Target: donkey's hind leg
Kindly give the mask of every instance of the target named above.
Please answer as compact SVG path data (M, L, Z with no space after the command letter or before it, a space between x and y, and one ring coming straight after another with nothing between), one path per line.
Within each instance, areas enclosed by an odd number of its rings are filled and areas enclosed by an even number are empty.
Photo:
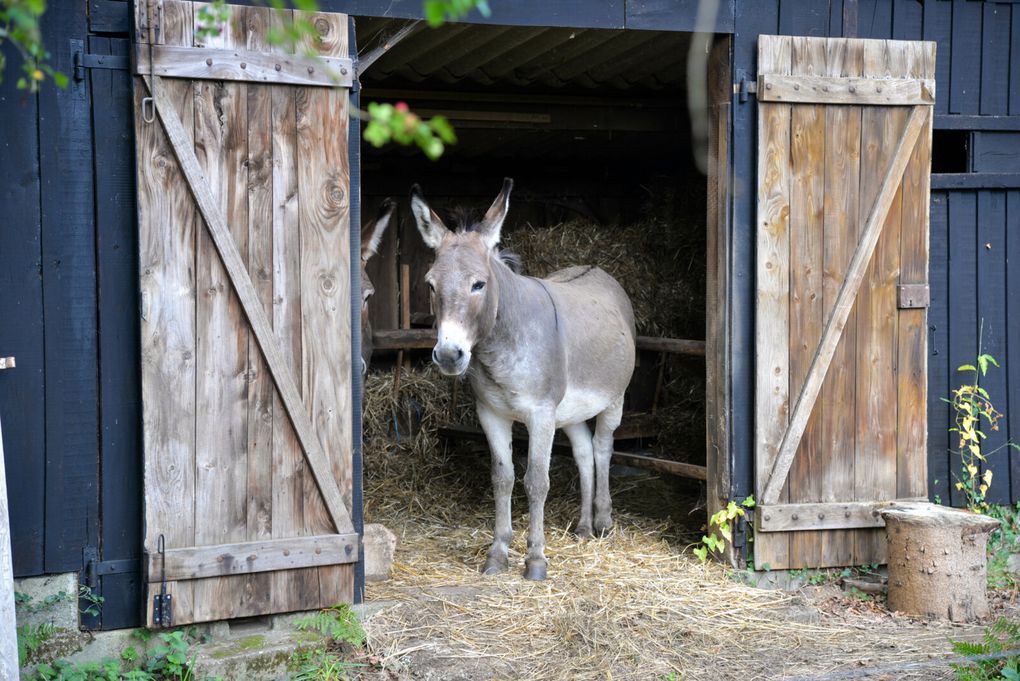
M592 435L586 423L582 422L577 424L562 427L571 442L574 458L578 469L581 499L580 516L574 533L579 537L592 537L592 516L594 464Z
M491 475L495 504L495 516L494 537L483 572L488 575L497 574L508 569L508 549L512 539L511 514L511 496L514 480L514 473L512 457L512 421L501 416L479 403L476 408L479 421L487 437L491 453Z
M612 529L612 505L609 487L609 471L614 442L612 435L622 420L623 397L621 396L597 416L595 434L593 439L594 459L596 471L596 484L594 529L596 534L603 535Z

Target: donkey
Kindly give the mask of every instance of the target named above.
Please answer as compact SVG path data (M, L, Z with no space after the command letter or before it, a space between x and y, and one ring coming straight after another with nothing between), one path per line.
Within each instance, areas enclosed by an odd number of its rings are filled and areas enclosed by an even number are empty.
M367 264L371 257L376 254L385 231L395 212L396 204L392 199L387 198L382 203L375 219L363 226L361 232L361 329L362 338L361 349L363 374L367 372L373 348L373 333L369 316L368 302L375 291L366 269Z
M489 442L495 505L495 534L484 568L484 574L497 574L509 568L508 549L512 539L510 498L515 474L511 456L513 421L524 422L529 434L528 466L524 480L529 502L530 521L524 577L531 580L545 580L548 565L544 553L544 505L549 487L549 464L555 429L562 428L568 435L579 472L582 509L574 532L583 538L612 528L609 470L614 431L621 421L624 393L634 369L636 334L632 306L623 288L609 275L595 266L567 268L542 279L521 276L508 266L497 247L513 184L507 177L499 194L480 222L451 231L425 201L417 184L411 190L410 203L419 231L437 257L425 277L434 298L439 337L431 356L441 372L452 377L468 374L476 399L477 415ZM596 418L594 438L586 421ZM595 484L593 525L593 476Z

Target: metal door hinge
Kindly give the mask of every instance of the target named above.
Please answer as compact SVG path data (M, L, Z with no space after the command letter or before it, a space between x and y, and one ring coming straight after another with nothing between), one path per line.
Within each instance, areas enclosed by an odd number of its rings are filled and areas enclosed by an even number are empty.
M157 541L157 551L161 558L161 580L160 591L153 596L153 626L167 628L172 626L172 594L167 591L166 573L165 566L165 540L164 535L160 534Z
M76 81L85 80L85 69L130 70L130 59L126 56L92 54L84 51L84 44L82 40L71 40L74 69L73 74Z
M749 78L744 71L738 71L739 81L733 85L734 93L738 95L738 101L745 104L749 99L749 95L757 93L757 81L753 78Z

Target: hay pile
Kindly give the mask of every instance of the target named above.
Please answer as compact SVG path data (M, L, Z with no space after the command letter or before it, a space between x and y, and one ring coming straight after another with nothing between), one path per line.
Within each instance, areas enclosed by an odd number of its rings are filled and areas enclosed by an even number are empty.
M526 550L527 504L520 480L524 474L519 461L513 502L514 542L510 550L511 572L491 579L478 574L491 541L493 514L487 450L481 443L444 443L429 426L435 417L425 415L426 428L398 441L391 430L366 430L365 459L366 519L387 525L400 538L391 581L367 586L367 601L388 605L366 623L371 652L401 678L458 679L660 679L676 672L676 678L735 679L777 678L907 660L924 660L947 653L950 630L942 625L915 625L872 608L853 610L834 592L826 613L798 595L755 589L738 582L723 566L697 563L688 550L705 518L698 507L697 486L648 474L612 480L616 529L604 539L579 541L568 531L579 513L576 471L570 457L553 457L550 490L545 511L549 581L528 583L519 576ZM449 382L424 371L403 374L402 389L414 402L440 405L429 413L442 415L450 404ZM379 372L368 377L368 392L386 403L392 395L392 374ZM939 678L926 669L917 675L897 674L893 678ZM390 402L394 411L407 404Z

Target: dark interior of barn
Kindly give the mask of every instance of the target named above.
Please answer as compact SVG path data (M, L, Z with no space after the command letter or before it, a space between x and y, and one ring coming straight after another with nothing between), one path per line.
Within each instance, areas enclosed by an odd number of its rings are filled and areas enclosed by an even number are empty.
M438 161L430 161L416 147L362 145L362 222L368 222L383 199L391 196L400 203L399 224L391 226L368 270L376 291L370 307L375 330L431 327L428 289L422 282L432 257L417 232L405 197L416 182L439 212L459 205L481 213L492 201L506 176L515 180L509 215L503 229L503 244L522 255L524 274L539 276L572 264L598 264L622 281L634 303L639 336L705 341L706 177L693 145L687 99L687 58L692 35L678 32L594 30L449 24L437 29L419 27L400 37L408 22L375 18L357 18L359 54L375 60L361 75L363 109L370 102L403 102L425 118L441 114L451 121L458 139ZM703 355L640 349L616 448L700 467L705 465L705 365ZM391 373L399 358L420 368L428 363L427 350L376 352L372 371ZM408 311L400 303L402 270L408 280ZM688 493L698 486L687 478Z

